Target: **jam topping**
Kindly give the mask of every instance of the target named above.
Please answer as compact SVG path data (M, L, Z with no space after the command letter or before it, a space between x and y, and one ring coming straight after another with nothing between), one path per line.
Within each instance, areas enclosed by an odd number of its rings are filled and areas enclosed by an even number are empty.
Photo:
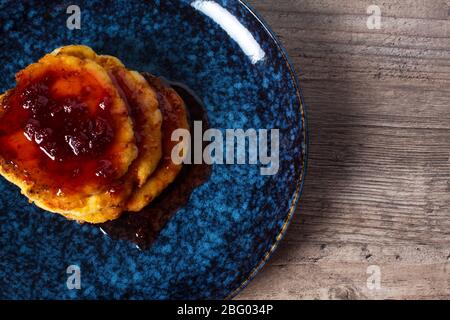
M72 190L77 184L81 185L95 180L111 178L114 174L114 168L113 161L108 158L107 152L114 139L114 131L111 125L110 107L112 102L107 90L103 87L89 74L48 70L41 76L30 80L24 79L18 83L17 87L9 92L3 102L4 115L0 119L0 154L8 161L18 164L25 171L32 171L43 167L48 176L38 178L46 178L51 182L58 183L57 189L67 187ZM40 175L45 175L42 170Z
M105 109L106 101L101 101L100 104L104 107L99 109L98 114L94 117L89 116L89 110L85 103L78 97L67 97L56 99L51 97L50 89L54 81L54 78L47 76L40 82L33 84L25 89L21 96L21 105L23 109L28 110L29 114L29 118L24 128L24 134L29 141L34 142L51 160L62 161L67 160L81 155L90 156L97 156L101 154L112 141L113 135L113 130L109 125L107 119L109 115Z

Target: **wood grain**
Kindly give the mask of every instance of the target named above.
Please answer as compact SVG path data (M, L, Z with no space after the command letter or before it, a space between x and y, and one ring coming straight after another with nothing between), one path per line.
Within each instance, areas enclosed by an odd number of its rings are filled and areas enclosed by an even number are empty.
M297 213L280 248L265 268L236 299L450 299L450 1L404 0L379 1L347 0L248 0L250 4L260 13L281 39L298 73L309 112L311 146L308 176ZM377 4L382 12L381 30L367 29L367 6ZM381 273L381 289L369 290L367 268L372 265L380 266Z

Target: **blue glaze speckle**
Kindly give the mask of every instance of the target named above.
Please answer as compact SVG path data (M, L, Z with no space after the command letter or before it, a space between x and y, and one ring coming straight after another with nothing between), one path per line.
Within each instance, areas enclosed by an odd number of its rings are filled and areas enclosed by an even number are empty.
M304 112L295 78L282 49L248 8L239 1L217 1L237 18L252 34L267 55L264 60L253 65L237 44L213 21L190 6L191 1L112 1L107 3L99 0L69 2L80 6L82 15L81 30L67 30L66 25L68 3L64 1L13 1L0 1L0 54L0 92L13 87L15 73L59 46L70 44L87 44L98 52L117 56L130 68L145 71L187 84L203 101L207 109L211 127L222 129L233 128L280 129L280 172L274 177L261 176L258 166L236 165L214 166L210 181L194 191L188 204L174 216L163 230L152 248L143 252L136 249L132 243L112 240L102 234L98 227L78 224L30 205L16 187L0 179L0 299L223 299L234 293L254 275L273 248L291 217L300 189L305 167L306 141ZM70 265L80 265L82 290L68 290L66 268Z

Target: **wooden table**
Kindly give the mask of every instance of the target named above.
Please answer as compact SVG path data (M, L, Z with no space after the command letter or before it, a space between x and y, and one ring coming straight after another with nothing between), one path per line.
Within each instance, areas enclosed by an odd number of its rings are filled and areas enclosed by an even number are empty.
M237 298L242 299L404 299L450 298L450 12L450 1L404 0L248 0L250 4L263 16L280 38L288 52L298 73L308 107L311 139L308 176L297 213L279 249L263 271ZM381 29L368 29L367 7L375 3L381 10Z

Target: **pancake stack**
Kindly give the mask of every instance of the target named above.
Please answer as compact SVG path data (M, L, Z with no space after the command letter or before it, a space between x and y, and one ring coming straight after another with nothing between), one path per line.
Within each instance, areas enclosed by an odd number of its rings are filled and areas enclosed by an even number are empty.
M189 129L188 116L184 102L174 90L155 77L127 69L120 60L111 56L97 55L91 48L84 46L67 46L58 49L16 74L16 87L0 96L0 174L18 187L27 198L41 208L64 216L68 219L97 224L116 219L126 212L138 212L152 201L175 180L182 167L171 160L172 149L179 143L171 141L172 131L179 129Z

